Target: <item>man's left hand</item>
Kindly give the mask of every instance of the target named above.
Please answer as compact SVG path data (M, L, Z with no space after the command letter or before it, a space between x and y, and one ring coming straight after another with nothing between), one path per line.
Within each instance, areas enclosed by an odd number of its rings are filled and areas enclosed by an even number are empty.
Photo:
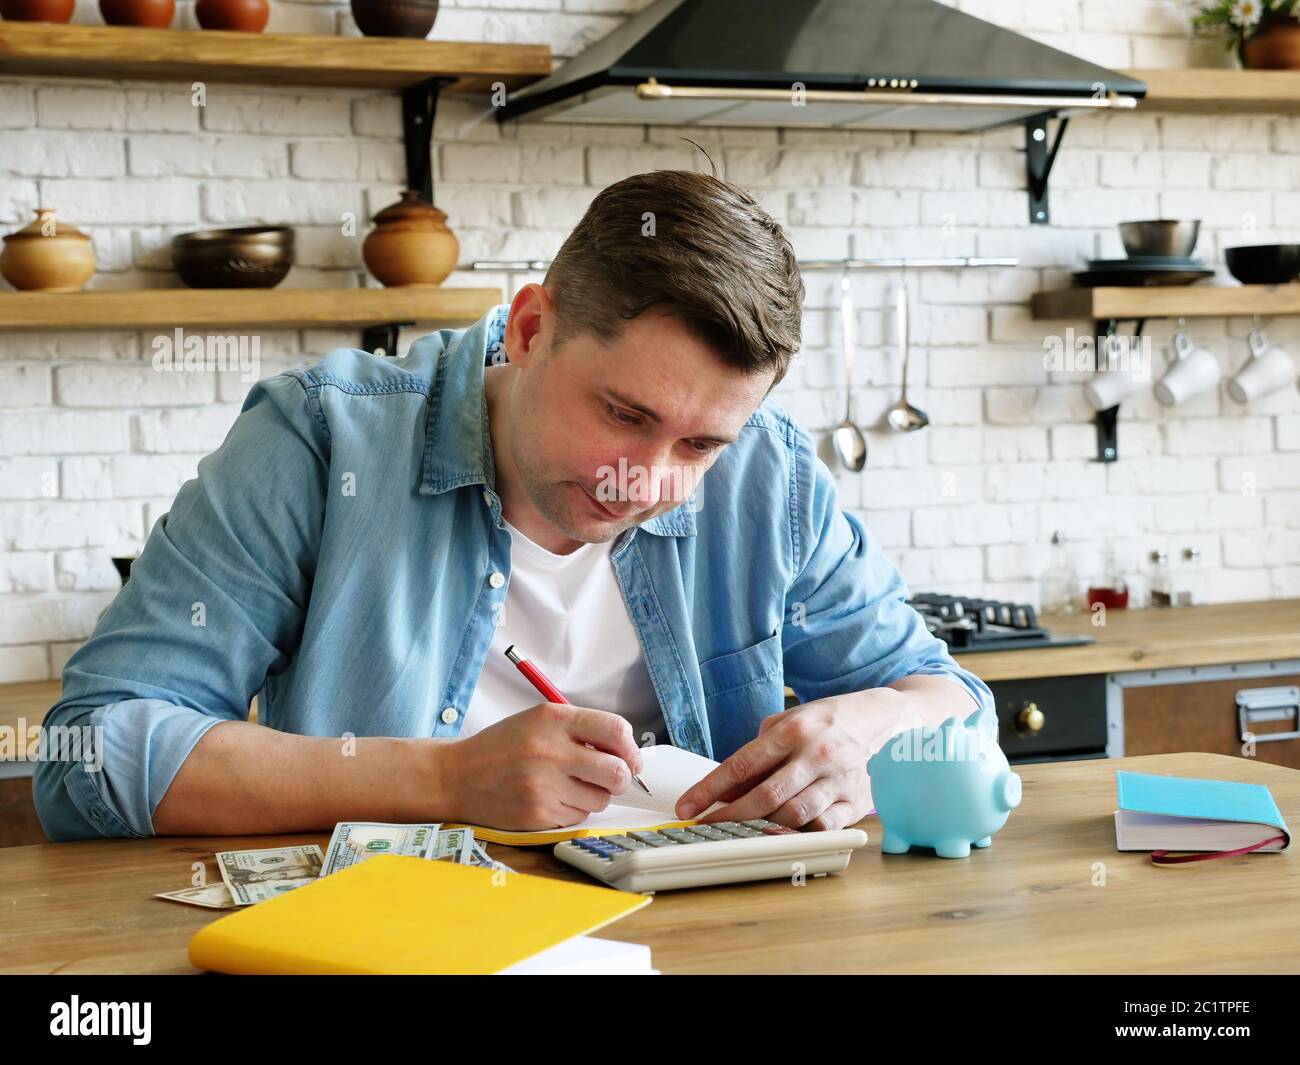
M832 830L850 826L864 818L873 807L866 764L873 751L872 740L880 738L882 715L896 715L898 693L886 688L809 702L767 717L760 723L759 734L681 796L676 807L676 815L685 821L716 802L728 804L702 818L706 822L764 819L796 829ZM872 712L878 702L881 713Z

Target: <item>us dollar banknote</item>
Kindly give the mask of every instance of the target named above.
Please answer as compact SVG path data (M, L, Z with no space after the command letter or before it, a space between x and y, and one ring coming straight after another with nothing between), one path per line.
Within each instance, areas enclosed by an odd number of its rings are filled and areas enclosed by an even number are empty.
M314 844L281 848L241 851L218 852L214 855L223 880L236 905L248 905L273 898L317 879L322 867L323 857L319 846Z

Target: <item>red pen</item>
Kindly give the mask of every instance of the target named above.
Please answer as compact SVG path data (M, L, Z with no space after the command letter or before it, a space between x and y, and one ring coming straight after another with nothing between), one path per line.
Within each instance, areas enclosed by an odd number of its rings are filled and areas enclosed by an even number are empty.
M504 652L509 659L541 695L549 702L573 706L531 661L523 659L514 652L513 643ZM650 791L637 774L633 773L633 780L650 796Z

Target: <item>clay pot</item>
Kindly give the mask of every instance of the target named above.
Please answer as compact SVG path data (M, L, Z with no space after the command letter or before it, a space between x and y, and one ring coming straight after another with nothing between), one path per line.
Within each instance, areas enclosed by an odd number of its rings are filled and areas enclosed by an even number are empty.
M269 18L269 0L199 0L195 5L195 14L201 28L211 30L226 30L259 33L264 30Z
M455 267L459 252L459 242L447 226L445 212L422 200L417 190L405 190L400 201L387 207L374 216L375 227L367 236L363 244L363 257L370 272L386 286L435 286L441 283Z
M1252 35L1241 43L1240 56L1244 66L1253 69L1300 69L1300 21L1293 17L1282 15L1265 15Z
M354 20L363 35L371 36L426 38L434 23L439 9L439 0L351 0L351 8Z
M100 13L107 24L118 26L132 26L164 29L171 25L175 12L175 0L99 0Z
M37 219L24 228L4 238L4 248L0 255L0 273L16 288L23 291L78 292L95 272L95 260L90 237L71 226L57 222L55 210L45 208L37 210Z
M67 23L73 14L75 7L75 0L0 0L0 17L12 21L26 21L56 23Z

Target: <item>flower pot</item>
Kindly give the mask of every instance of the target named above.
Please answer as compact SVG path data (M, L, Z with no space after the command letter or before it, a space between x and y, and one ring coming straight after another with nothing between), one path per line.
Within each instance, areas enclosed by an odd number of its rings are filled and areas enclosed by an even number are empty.
M434 25L440 0L351 0L351 8L354 20L363 35L370 36L425 38Z
M459 251L458 240L446 225L446 213L421 199L417 190L405 190L399 202L391 205L374 216L375 227L367 236L363 244L363 258L370 272L385 286L435 286L441 283L455 267Z
M100 13L106 24L118 26L131 26L155 28L166 28L171 25L175 12L175 0L99 0Z
M75 0L0 0L0 16L7 20L58 23L67 23L73 14L75 7Z
M90 237L67 224L57 223L54 209L43 208L37 210L37 219L24 228L5 237L3 250L0 254L0 273L17 289L25 291L78 292L95 272L95 261Z
M195 15L201 27L208 30L226 30L259 33L264 30L269 18L269 0L198 0L195 6Z
M1251 69L1300 69L1300 21L1293 17L1274 15L1264 17L1253 34L1241 43L1240 56L1244 66Z

